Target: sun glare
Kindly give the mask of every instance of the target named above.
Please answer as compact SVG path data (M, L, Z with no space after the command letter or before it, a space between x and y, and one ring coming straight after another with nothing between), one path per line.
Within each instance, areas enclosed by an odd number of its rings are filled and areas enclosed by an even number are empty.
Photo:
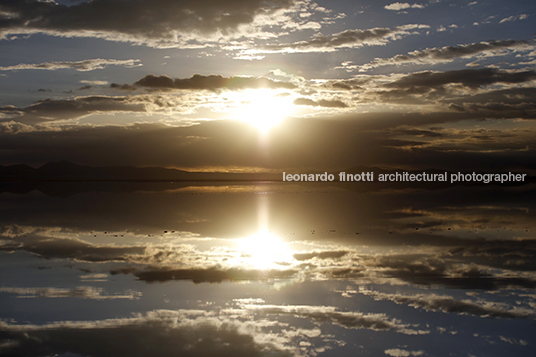
M253 126L262 133L266 133L271 129L281 123L286 117L290 115L293 109L292 99L288 95L286 96L269 89L257 89L243 92L239 100L240 104L234 112L234 117Z
M287 244L277 236L267 231L260 231L249 237L241 239L240 240L237 247L251 258L250 265L257 269L263 269L278 268L278 262L287 262L291 259L292 253Z

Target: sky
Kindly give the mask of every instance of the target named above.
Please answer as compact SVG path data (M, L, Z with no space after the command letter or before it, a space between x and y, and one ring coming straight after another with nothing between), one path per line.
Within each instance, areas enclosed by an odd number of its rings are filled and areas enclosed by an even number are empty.
M192 3L163 0L153 1L1 1L0 6L0 161L3 165L26 164L36 167L52 161L64 160L91 166L129 165L180 168L195 171L271 171L340 170L360 165L410 169L435 168L462 171L534 171L534 116L536 51L532 18L536 5L525 1L429 1L414 3L379 1L199 1Z
M351 356L534 356L536 349L536 230L534 181L481 184L439 182L427 184L363 182L228 181L4 182L0 182L0 355L17 357L166 356L330 357ZM30 175L60 167L97 175L135 172L126 168L103 170L82 168L64 162L31 171L50 162L68 161L77 165L159 167L196 171L289 173L356 172L370 168L490 173L518 172L536 176L535 118L536 110L536 3L528 1L414 1L172 0L0 0L0 167L4 173L14 171Z

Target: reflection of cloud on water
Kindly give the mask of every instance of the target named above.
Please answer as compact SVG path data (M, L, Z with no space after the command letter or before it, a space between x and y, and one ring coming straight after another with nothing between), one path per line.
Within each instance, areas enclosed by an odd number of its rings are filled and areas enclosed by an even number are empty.
M4 296L34 297L45 303L54 303L58 299L70 303L85 299L84 303L110 304L116 301L126 307L121 314L128 314L132 306L169 307L182 309L181 299L193 299L186 307L200 310L157 310L133 317L81 322L69 321L31 325L0 322L0 354L8 356L38 356L60 354L68 351L81 355L109 356L127 354L134 357L143 355L226 356L314 356L330 349L343 350L355 342L367 337L373 346L392 353L428 350L431 345L421 342L425 338L440 347L446 338L472 339L478 343L495 343L502 349L513 344L525 348L520 341L530 341L521 333L506 334L503 330L487 332L486 336L474 336L473 332L494 321L526 327L536 315L535 297L531 290L536 286L536 274L529 264L512 266L507 260L534 259L536 250L534 241L459 241L465 245L454 246L364 247L314 241L285 242L291 253L286 260L266 270L247 264L251 254L239 248L238 240L218 239L191 239L147 244L116 238L117 245L85 242L75 236L71 238L30 234L2 236L2 255L10 251L12 260L31 258L32 264L23 274L34 274L39 266L34 262L47 260L46 264L57 268L41 272L55 279L60 263L82 271L68 269L75 283L72 288L27 288L11 287L0 290ZM141 293L127 291L110 293L98 287L76 287L80 279L101 279L106 274L110 287L120 283ZM102 351L104 345L113 344L118 339L124 342L120 350ZM164 306L155 306L154 291L165 292ZM456 325L462 319L468 319L470 327ZM234 290L231 297L225 294L226 289Z
M0 322L3 343L0 349L4 356L34 356L53 355L68 352L89 356L115 357L121 355L127 355L132 357L153 355L158 356L262 356L270 354L276 356L292 356L291 349L281 344L290 342L286 340L280 341L267 334L260 334L253 325L230 319L220 319L205 311L174 311L156 310L135 317L92 321L64 321L42 325L17 325Z
M404 334L413 335L426 334L430 331L417 330L409 328L409 325L403 324L399 321L388 317L384 314L366 314L359 312L343 312L334 307L328 306L295 306L255 305L244 305L243 308L250 309L263 314L271 315L287 315L301 318L310 319L318 323L332 323L350 329L370 329L375 331L392 330Z
M120 237L121 244L94 244L75 238L63 238L33 234L23 234L19 236L2 236L0 252L27 251L38 257L49 259L66 259L76 262L91 264L95 273L130 274L145 282L161 282L173 280L189 280L197 283L231 281L262 281L274 279L290 279L294 281L336 279L356 279L364 281L384 280L396 284L409 284L421 286L432 286L436 285L459 289L475 289L494 290L510 288L536 288L536 240L458 240L456 245L441 247L389 247L372 249L332 244L324 245L317 243L309 245L313 249L295 250L293 246L308 247L304 242L286 242L277 238L260 235L241 240L187 240L188 244L180 244L180 240L174 243L128 244L128 240ZM110 263L98 265L94 263Z
M280 279L291 278L296 275L297 270L270 270L238 269L236 268L224 269L212 267L206 268L194 268L178 269L171 267L137 269L127 268L123 269L115 269L111 270L111 274L117 274L122 273L127 274L131 273L140 280L150 283L153 282L164 282L174 280L189 280L195 283L220 283L224 281L261 281L273 279Z
M128 246L94 245L75 238L60 238L31 234L24 234L24 235L12 237L0 237L9 243L0 246L0 250L5 251L25 250L43 258L59 258L70 259L93 262L112 261L125 261L128 255L134 254L142 254L146 248L139 246Z
M383 293L377 291L361 289L358 293L373 297L376 300L386 300L394 302L397 304L404 304L416 308L421 308L428 311L441 311L445 313L451 313L464 314L476 316L502 318L534 318L536 315L536 310L517 306L513 307L506 304L481 300L473 301L468 299L458 300L451 296L433 294L418 294L412 295ZM350 292L343 292L347 294Z
M331 325L347 329L364 329L372 331L391 331L408 335L426 334L430 331L421 330L383 314L369 314L358 312L343 312L332 306L291 306L263 305L263 299L236 299L230 307L212 310L155 310L142 314L137 314L133 317L91 321L61 321L40 325L34 325L0 322L0 351L6 356L39 356L69 352L84 355L107 356L128 355L133 357L150 355L167 356L177 355L190 356L315 356L319 353L337 346L342 346L346 343L336 339L329 333ZM290 325L288 319L299 319Z
M429 191L422 190L356 193L328 187L289 187L289 191L244 185L235 190L154 192L81 194L65 198L47 197L35 192L27 195L0 194L0 212L0 254L7 257L2 263L13 275L1 291L3 301L19 309L5 314L15 319L0 324L0 354L8 356L40 356L70 353L86 356L148 355L217 356L314 356L331 349L339 355L359 351L360 343L373 355L442 354L439 347L455 354L458 345L490 346L499 354L515 346L525 353L532 348L529 327L536 314L536 242L533 238L534 190L527 188L453 188ZM42 320L29 319L33 325L23 324L22 306L31 314L41 314ZM115 345L119 339L121 351L103 349L105 345ZM53 316L46 311L54 311L60 304L62 313ZM143 312L132 317L131 311ZM260 228L265 234L255 234Z
M533 221L529 213L531 208L520 206L495 206L491 205L473 206L460 205L456 206L438 206L431 209L420 210L409 207L390 212L393 216L391 223L396 231L406 233L420 229L434 233L438 233L452 237L470 238L483 237L497 239L511 237L527 237L529 229L533 227Z

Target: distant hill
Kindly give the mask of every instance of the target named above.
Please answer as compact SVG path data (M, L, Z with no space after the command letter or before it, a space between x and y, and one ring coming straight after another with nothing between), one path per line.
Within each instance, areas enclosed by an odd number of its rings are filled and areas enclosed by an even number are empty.
M38 168L34 168L24 165L0 166L0 181L7 182L63 181L79 181L83 182L102 181L193 181L247 181L270 180L280 180L281 174L251 173L228 173L206 172L191 172L180 170L155 167L149 167L141 168L126 166L100 167L83 166L64 161L48 163Z

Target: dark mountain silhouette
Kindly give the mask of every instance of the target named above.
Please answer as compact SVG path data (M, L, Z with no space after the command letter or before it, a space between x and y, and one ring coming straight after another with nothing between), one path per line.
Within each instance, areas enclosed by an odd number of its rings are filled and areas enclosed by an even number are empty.
M82 182L103 181L152 181L156 182L161 181L242 181L279 180L281 175L277 174L255 173L229 173L207 172L190 172L181 170L156 167L146 167L142 168L126 166L100 167L83 166L65 161L48 163L38 168L34 168L24 165L0 166L0 181L11 182L54 181L78 181Z

